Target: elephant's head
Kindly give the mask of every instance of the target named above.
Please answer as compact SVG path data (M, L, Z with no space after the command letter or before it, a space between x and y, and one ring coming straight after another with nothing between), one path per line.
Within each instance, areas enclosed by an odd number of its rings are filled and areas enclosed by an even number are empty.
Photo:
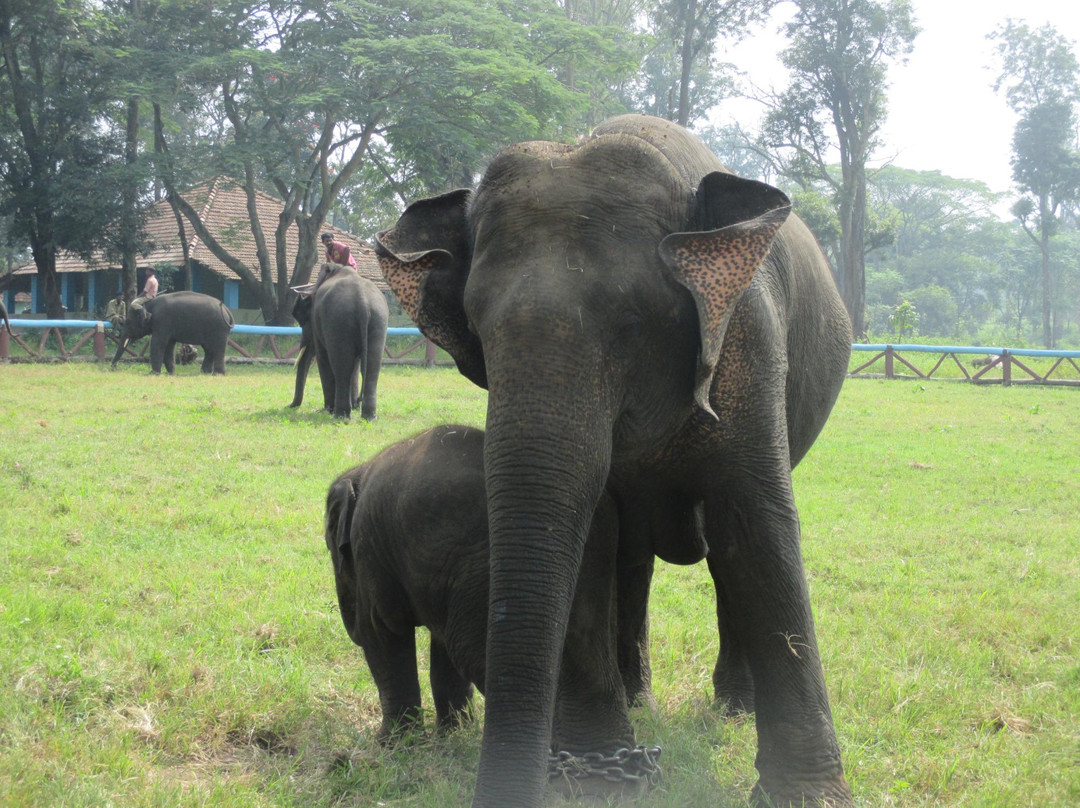
M465 376L489 389L485 459L491 539L491 586L485 743L477 794L512 801L498 781L527 772L522 793L534 793L540 782L558 659L585 535L614 458L629 460L649 455L700 409L711 414L710 385L733 308L749 286L789 211L788 199L775 188L719 171L684 170L699 157L679 158L677 146L619 132L594 137L578 147L532 142L507 149L492 162L476 192L458 191L410 205L394 228L379 234L375 247L388 282L421 330L450 353Z
M310 323L314 297L313 295L299 295L294 304L292 311L293 318L302 329L307 327Z
M153 299L138 306L130 306L126 316L118 347L111 364L114 368L130 343L146 336L151 333L151 310L147 307L152 305Z

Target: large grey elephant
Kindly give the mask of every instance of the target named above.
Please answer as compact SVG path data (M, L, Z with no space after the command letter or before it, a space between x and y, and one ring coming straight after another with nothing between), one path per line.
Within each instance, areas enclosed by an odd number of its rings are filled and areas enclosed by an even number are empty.
M200 345L205 352L201 368L203 373L225 374L225 354L229 333L235 323L232 313L220 300L205 294L188 291L179 291L159 295L146 301L140 306L132 306L127 314L117 350L112 361L114 368L130 343L147 335L151 335L150 356L152 373L160 373L163 363L168 374L174 373L175 347L177 343Z
M489 577L487 509L483 462L483 431L461 425L443 425L396 443L363 464L344 472L330 486L326 502L325 539L331 555L341 618L351 639L362 648L379 693L383 716L380 736L386 738L421 721L421 699L416 662L415 627L430 629L430 680L438 727L453 727L469 712L474 684L484 693ZM552 737L554 749L575 753L633 748L634 737L617 662L615 631L615 565L618 536L614 503L605 497L597 508L583 554L578 586L570 613Z
M715 677L721 697L753 704L758 735L756 795L784 805L850 805L819 655L802 561L791 471L822 429L843 381L850 351L850 326L821 249L780 190L730 174L701 142L676 125L650 117L622 116L604 123L579 144L525 143L507 148L492 161L475 191L461 190L414 203L376 243L385 276L420 329L453 355L462 374L489 390L485 460L489 512L491 577L484 740L473 806L538 806L560 654L589 520L606 485L619 506L619 649L628 678L648 687L645 609L653 555L684 564L707 556L716 587L723 647Z
M320 282L313 295L299 298L293 308L293 315L302 330L301 345L296 364L294 397L289 407L298 407L302 403L305 383L313 357L317 360L323 392L324 408L338 417L349 418L353 409L360 406L362 418L373 421L377 416L377 387L385 343L389 311L384 295L375 285L348 267L339 267Z

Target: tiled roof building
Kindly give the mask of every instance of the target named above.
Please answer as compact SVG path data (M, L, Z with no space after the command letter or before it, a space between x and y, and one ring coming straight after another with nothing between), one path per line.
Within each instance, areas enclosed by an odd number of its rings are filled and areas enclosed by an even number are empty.
M211 183L188 191L183 196L197 211L209 231L231 254L257 273L258 262L248 217L246 195L241 187L227 178L218 178ZM120 287L120 267L100 254L87 261L71 253L58 253L56 264L64 304L71 311L92 312L103 305ZM193 289L221 298L230 308L255 308L238 276L221 261L195 233L189 222L184 223L193 270ZM155 204L145 223L145 232L153 247L147 255L137 257L138 284L141 289L146 269L183 265L183 252L176 219L167 200ZM356 260L358 271L385 292L389 292L371 245L339 229L327 227L338 240L347 244ZM256 209L273 261L274 233L283 202L270 195L256 192ZM26 284L31 292L31 311L40 311L43 305L37 292L37 269L32 263L18 268L14 274L26 277L26 281L9 289L8 309L15 310L14 296ZM288 267L292 269L299 237L294 225L285 236Z

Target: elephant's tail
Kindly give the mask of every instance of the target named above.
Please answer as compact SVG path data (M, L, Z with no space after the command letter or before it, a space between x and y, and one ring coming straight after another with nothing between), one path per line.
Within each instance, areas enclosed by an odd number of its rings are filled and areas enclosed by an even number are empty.
M224 304L220 304L220 308L222 315L224 321L231 330L235 324L235 320L231 311Z

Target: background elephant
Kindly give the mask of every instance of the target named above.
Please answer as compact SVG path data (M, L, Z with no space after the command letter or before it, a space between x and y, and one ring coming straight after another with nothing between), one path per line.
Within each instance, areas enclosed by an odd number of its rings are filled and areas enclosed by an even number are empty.
M717 594L722 646L717 683L752 703L757 715L759 792L778 805L850 805L824 682L801 556L799 526L789 473L822 429L846 374L851 328L820 247L779 190L731 175L702 143L676 124L643 116L622 116L604 123L578 144L524 143L504 149L489 165L478 187L416 202L376 242L386 279L421 330L453 355L462 373L489 390L485 466L489 508L491 584L484 741L473 806L535 806L540 798L556 667L590 514L606 486L619 506L619 651L624 669L647 687L646 609L652 557L690 564L708 556Z
M304 386L313 356L317 359L323 391L324 407L338 417L349 418L354 407L360 406L362 418L373 421L377 415L377 387L385 341L389 313L385 297L373 283L347 268L340 268L320 282L313 296L298 298L292 313L302 329L301 345L297 360L294 397L289 407L297 407L302 403Z
M421 722L414 627L425 626L431 631L430 681L439 727L456 726L469 709L473 683L484 692L489 576L487 514L483 461L483 432L467 426L443 425L397 443L364 464L345 472L330 486L326 504L325 539L332 558L341 617L351 639L361 647L378 688L383 715L381 738ZM585 546L579 583L570 613L553 733L554 748L575 753L633 748L635 741L617 663L615 640L615 556L617 548L617 518L613 502L605 497L600 503Z
M189 343L203 347L204 357L201 368L203 373L225 374L225 353L229 333L234 324L233 314L221 301L208 295L189 291L178 291L159 295L146 301L141 308L133 307L128 311L120 341L112 363L114 368L130 342L151 334L151 368L153 373L160 373L163 362L167 373L174 373L174 350L177 343Z

